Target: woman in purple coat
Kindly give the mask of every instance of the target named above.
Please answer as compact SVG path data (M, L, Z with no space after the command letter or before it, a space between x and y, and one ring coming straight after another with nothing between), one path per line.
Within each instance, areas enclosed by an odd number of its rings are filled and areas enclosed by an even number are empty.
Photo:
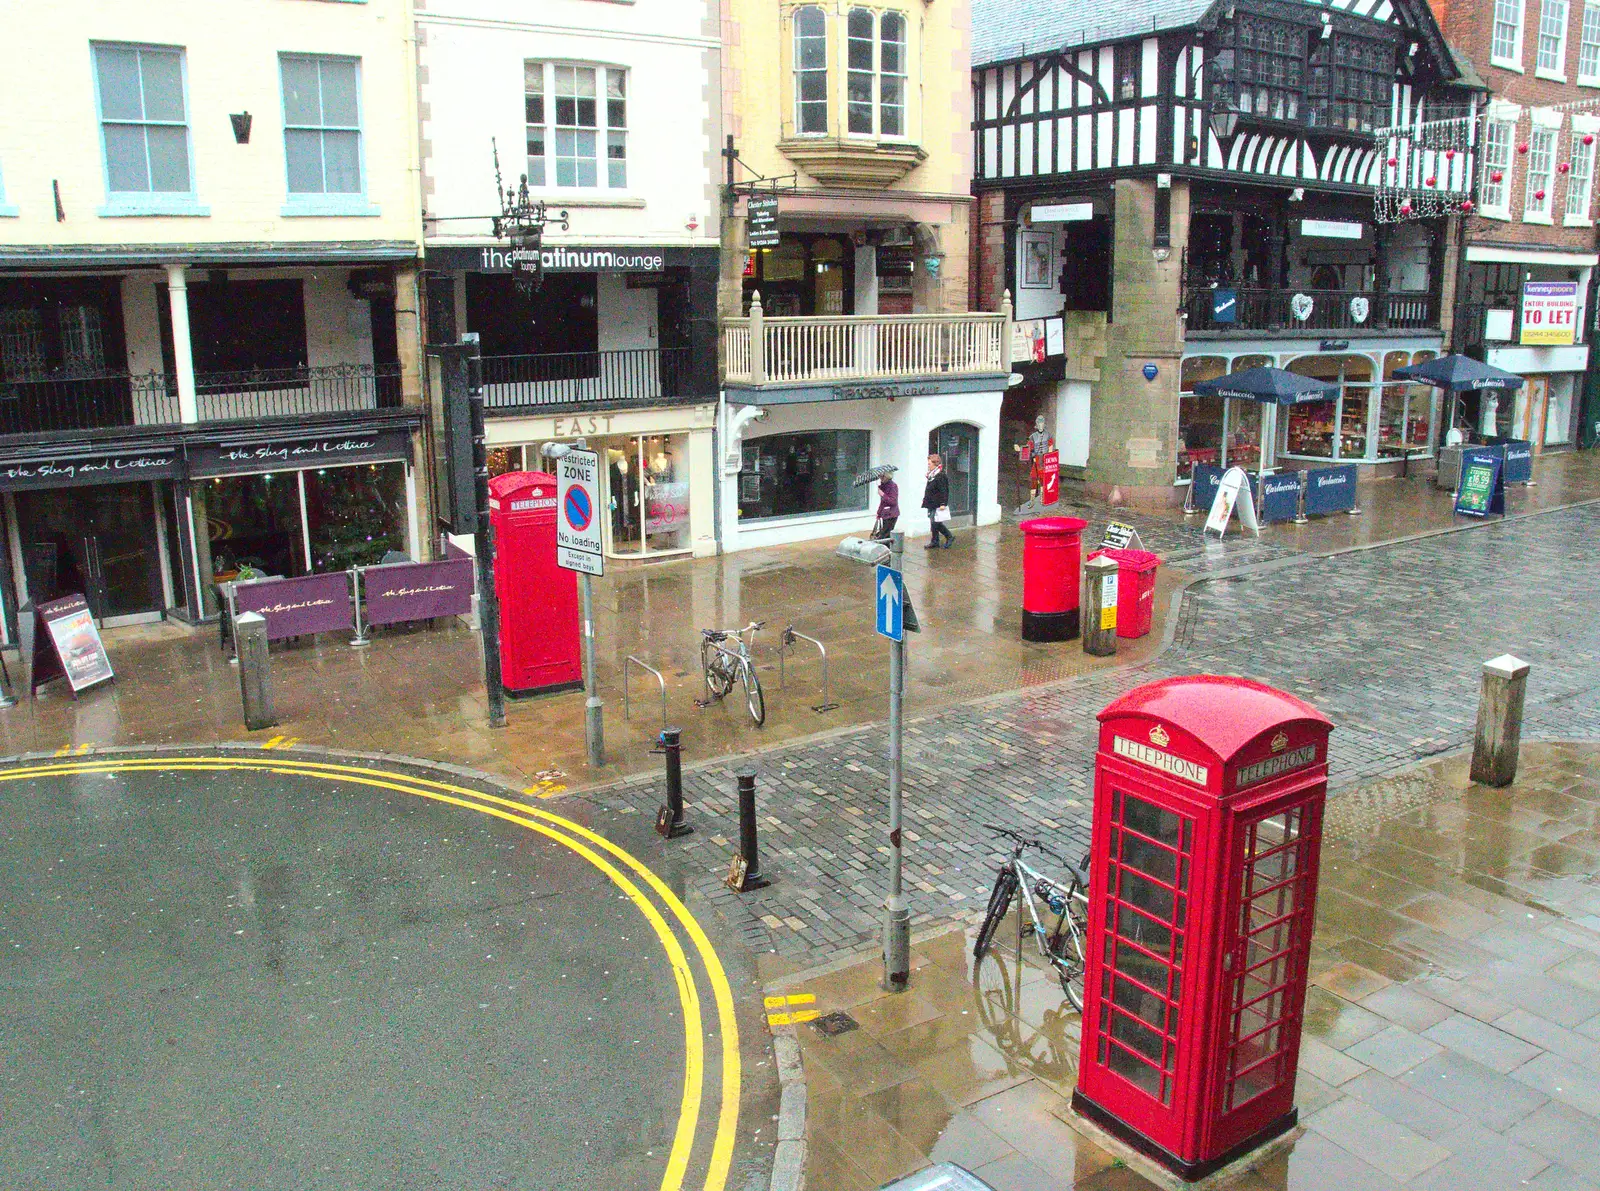
M898 499L898 487L889 474L885 474L880 478L879 485L880 498L876 514L877 519L871 535L873 540L888 540L900 515Z

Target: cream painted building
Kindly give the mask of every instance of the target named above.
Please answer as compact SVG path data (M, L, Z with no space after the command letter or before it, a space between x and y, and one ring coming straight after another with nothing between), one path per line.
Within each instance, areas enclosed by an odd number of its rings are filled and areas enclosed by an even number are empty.
M342 569L395 551L417 555L427 520L425 491L412 467L420 422L418 269L421 238L411 6L399 0L244 0L224 6L188 0L121 5L83 0L34 5L2 0L0 74L14 118L0 123L0 478L6 542L0 567L8 633L20 604L80 590L103 619L202 618L216 612L215 583L245 564L288 576Z
M620 560L715 554L718 546L715 446L721 115L716 96L722 55L717 0L655 0L647 4L551 0L532 6L512 0L425 0L417 12L428 341L443 344L476 333L483 357L491 473L546 469L541 444L583 438L602 454L603 541L607 554ZM530 198L547 203L540 283L520 285L493 216L501 210L495 183L496 157L506 187L527 181Z
M902 526L910 533L928 530L928 515L917 508L927 455L940 454L951 482L951 512L955 525L995 522L1000 401L1010 370L1010 325L1003 312L967 313L971 196L970 8L966 0L932 5L919 0L727 1L722 92L728 166L721 303L724 320L724 542L734 548L860 531L872 526L876 497L854 479L871 466L898 467Z

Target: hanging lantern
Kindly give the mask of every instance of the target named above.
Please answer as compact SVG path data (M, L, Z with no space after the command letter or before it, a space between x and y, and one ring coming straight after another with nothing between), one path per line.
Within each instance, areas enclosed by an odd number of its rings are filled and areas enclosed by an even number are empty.
M1471 199L1465 199L1459 204L1460 210L1464 213L1470 213L1474 208L1475 205Z
M1557 164L1557 173L1564 175L1570 172L1571 166L1569 162L1562 162Z
M1540 188L1534 191L1534 196L1536 200L1543 201L1546 196L1546 189Z
M1453 159L1457 152L1453 149L1447 149L1444 154L1447 161Z
M1387 161L1388 167L1392 169L1396 168L1398 164L1398 158L1394 157L1390 157Z
M1582 138L1582 143L1586 146L1592 145L1596 139L1593 133L1586 133Z
M1425 179L1425 185L1431 188L1435 186L1437 182L1437 178L1431 175Z
M1527 142L1522 142L1517 145L1517 153L1520 155L1526 155L1529 150L1529 146Z
M1403 216L1409 216L1413 209L1410 201L1406 200L1401 203L1399 207L1399 213Z
M1490 177L1491 182L1498 184L1504 180L1504 171L1496 170L1491 172Z

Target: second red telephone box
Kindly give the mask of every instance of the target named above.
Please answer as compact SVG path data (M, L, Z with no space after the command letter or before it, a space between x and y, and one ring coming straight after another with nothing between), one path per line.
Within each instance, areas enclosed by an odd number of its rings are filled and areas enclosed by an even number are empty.
M1315 904L1330 721L1299 699L1250 680L1193 675L1137 687L1101 711L1093 815L1088 947L1079 1078L1072 1102L1079 1112L1187 1180L1199 1179L1295 1125L1294 1090Z
M556 476L535 472L511 472L490 479L490 515L495 537L495 586L500 605L500 644L503 684L508 695L521 696L582 687L579 607L575 573L559 568L556 559Z

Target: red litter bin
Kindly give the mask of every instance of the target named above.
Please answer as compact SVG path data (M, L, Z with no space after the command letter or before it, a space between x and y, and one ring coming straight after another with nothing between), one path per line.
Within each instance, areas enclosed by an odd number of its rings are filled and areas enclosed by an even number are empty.
M1025 521L1019 527L1024 534L1022 640L1038 642L1066 641L1077 638L1080 631L1080 610L1079 601L1081 550L1081 533L1087 526L1087 521L1069 517L1049 517Z
M1118 564L1116 637L1124 639L1143 637L1151 631L1154 594L1159 558L1155 553L1143 550L1110 548L1095 551L1089 555L1090 560L1104 555Z

